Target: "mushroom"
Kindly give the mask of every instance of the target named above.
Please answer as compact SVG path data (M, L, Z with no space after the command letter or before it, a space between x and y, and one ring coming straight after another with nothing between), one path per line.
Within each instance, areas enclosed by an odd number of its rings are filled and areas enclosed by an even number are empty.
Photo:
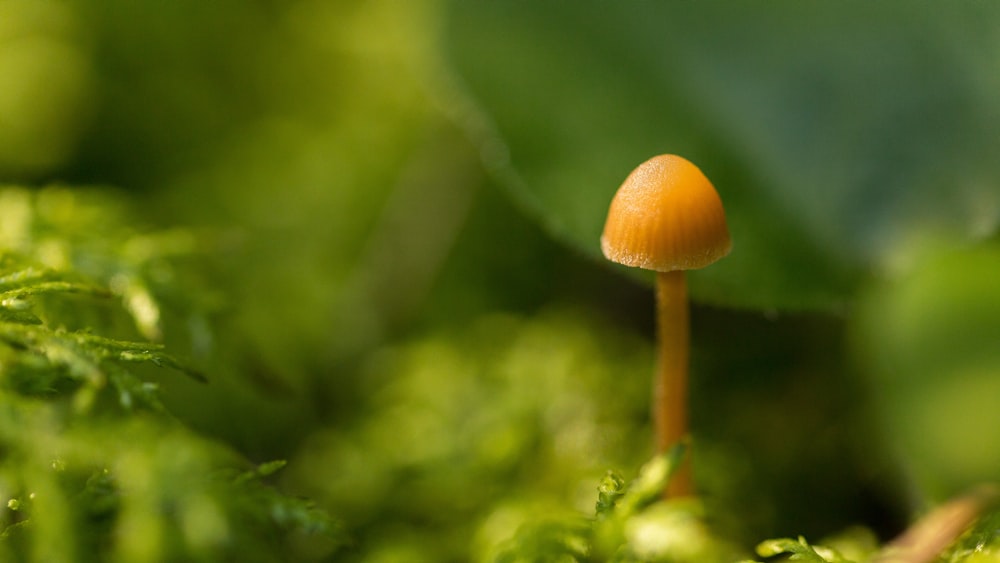
M727 255L732 246L721 201L715 189L699 168L684 158L674 155L661 155L649 159L630 173L612 200L601 240L602 252L607 259L628 266L656 271L657 328L659 355L654 388L653 412L657 451L664 452L687 435L687 400L689 341L689 317L685 270L703 268ZM685 496L694 494L689 462L685 461L666 488L667 496Z

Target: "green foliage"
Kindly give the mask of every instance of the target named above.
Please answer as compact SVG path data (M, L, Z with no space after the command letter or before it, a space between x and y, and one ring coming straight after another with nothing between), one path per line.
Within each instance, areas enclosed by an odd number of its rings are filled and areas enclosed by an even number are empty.
M124 310L91 312L79 303L66 304L67 318L56 319L57 324L70 327L90 321L101 322L114 331L153 341L163 340L164 324L170 316L161 310L167 304L173 316L185 317L192 324L210 312L212 298L206 288L193 282L197 275L184 268L198 252L196 247L211 242L197 239L190 230L175 229L152 232L138 232L130 222L135 220L123 194L108 190L53 186L36 191L10 186L0 191L0 206L4 220L0 230L0 246L7 252L19 253L35 262L31 270L16 275L54 282L53 286L38 286L31 290L37 292L46 287L58 292L60 283L76 282L76 293L101 293L121 299Z
M457 331L443 331L381 350L364 369L367 391L361 409L370 414L353 425L331 427L313 436L287 470L312 498L325 499L355 532L356 549L346 553L360 560L400 557L394 550L405 548L409 561L489 561L493 548L523 523L542 513L561 517L574 512L578 504L593 506L591 481L609 465L632 464L645 457L650 431L644 426L646 377L631 377L634 372L646 374L650 356L633 337L613 334L597 338L597 323L576 312L555 310L530 318L491 314ZM436 531L431 539L424 532L429 521ZM568 495L575 500L570 508L562 508Z
M308 502L280 494L262 481L284 464L276 461L253 469L228 447L199 436L169 417L154 384L140 375L139 366L147 364L173 369L204 383L205 377L168 354L162 344L101 336L100 331L124 329L116 320L126 310L134 323L131 333L159 333L159 300L140 275L154 258L162 260L170 245L148 244L149 253L125 252L140 240L168 240L154 235L132 235L116 241L101 241L106 231L125 233L129 228L114 221L104 198L90 204L65 191L52 190L38 194L16 189L1 191L0 288L0 494L7 507L0 517L0 553L5 561L271 561L284 560L290 534L316 534L328 537L331 549L339 540L339 528L327 515ZM73 232L85 216L105 232ZM76 263L89 265L96 277L77 268ZM124 306L112 300L117 294Z
M963 534L959 541L940 557L941 563L995 563L1000 561L1000 511L995 508L983 515L967 533Z
M0 73L6 86L0 94L0 120L4 125L0 130L0 168L4 178L30 176L41 172L66 159L71 153L88 118L95 76L87 54L85 34L74 19L71 8L63 2L4 0L0 5L4 17L0 27Z
M914 7L904 2L842 2L820 6L785 1L750 7L717 0L692 4L590 1L576 2L571 11L558 3L456 1L447 3L446 53L482 116L473 132L497 178L556 236L583 253L599 258L598 241L611 195L633 168L652 155L677 152L701 166L723 197L735 246L729 258L692 275L691 293L708 302L759 308L834 310L847 304L869 270L884 268L898 244L928 228L946 230L958 238L974 238L995 231L998 219L997 160L989 156L1000 110L996 96L995 57L990 56L997 6L975 3Z
M501 551L494 560L497 563L525 563L533 561L550 561L554 563L587 561L591 552L590 537L592 533L588 524L582 520L575 522L555 522L536 524L521 529L512 541L513 545Z
M922 241L903 256L896 272L864 294L856 321L857 332L854 344L860 358L871 368L873 396L892 444L908 461L921 490L938 501L958 493L976 483L996 480L1000 474L1000 452L990 444L1000 443L1000 347L995 345L1000 339L1000 244L994 241L960 245L934 240Z
M499 548L495 561L504 563L542 561L592 562L603 561L620 563L633 562L724 562L733 560L737 551L721 539L712 535L703 519L698 503L693 499L663 500L663 492L669 478L688 449L678 445L668 453L653 459L640 470L639 474L627 487L618 475L610 472L600 483L595 518L584 520L580 518L528 523L517 531L515 536Z
M559 561L576 562L736 562L740 551L730 543L713 533L695 499L662 499L662 493L674 467L686 452L679 444L673 450L648 462L628 487L617 473L609 472L599 484L595 518L585 519L580 516L530 521L520 527L514 536L499 546L494 561L501 562ZM988 487L955 500L925 516L896 540L881 547L869 529L854 527L824 539L821 544L810 543L804 537L771 539L759 543L755 550L760 557L775 561L801 561L809 563L874 563L892 561L906 562L969 563L996 561L1000 543L1000 512L996 508L996 489ZM748 559L740 559L738 563L759 563Z
M837 327L805 336L815 349L773 327L759 327L787 346L775 356L747 354L745 361L697 376L726 378L709 401L765 426L775 402L784 405L773 443L755 442L749 456L799 468L790 481L774 472L761 484L738 491L744 522L769 512L746 498L767 489L768 496L789 495L781 513L802 516L819 513L794 500L810 445L833 442L835 423L854 445L846 447L860 462L835 453L825 467L857 467L908 509L908 498L942 500L977 483L1000 479L996 432L998 421L997 272L996 235L1000 219L1000 170L989 154L998 115L993 27L1000 16L995 6L955 5L945 9L850 2L816 7L787 2L750 8L717 1L694 5L582 2L568 10L553 4L461 2L445 3L444 51L466 103L468 129L493 177L552 235L580 253L599 259L597 242L611 195L632 168L653 154L674 151L700 164L722 194L734 240L734 253L710 268L691 273L691 294L700 302L777 311L831 311ZM786 370L777 364L798 352L808 358L771 391L780 394L830 381L835 392L769 400L732 394L737 382L755 376L759 392L768 388L764 375ZM723 320L706 330L705 356L734 359L752 338ZM825 439L789 446L794 430L815 422ZM841 391L846 400L840 415L810 413L809 404L833 405ZM703 434L721 417L712 409L701 422ZM731 479L740 473L722 461L718 470ZM837 351L845 340L851 344L851 362ZM841 495L830 494L828 511Z
M287 533L322 533L338 539L339 528L324 514L315 510L309 503L279 494L261 482L259 476L232 475L230 468L246 464L226 449L167 421L141 417L99 419L71 415L48 404L31 402L5 394L0 405L4 428L9 429L1 438L6 457L0 472L8 507L3 519L5 537L1 546L8 561L226 561L235 558L246 561L286 561Z
M810 544L801 536L797 539L783 538L764 541L755 548L759 556L784 561L809 561L813 563L867 563L903 562L966 563L997 561L1000 547L1000 515L996 503L996 490L991 487L983 487L950 501L926 514L892 542L880 546L869 530L855 527L822 540L822 545Z
M35 315L31 304L37 298L61 294L85 294L107 298L111 296L110 291L91 285L65 279L59 272L47 270L17 255L3 253L0 257L0 303L4 310L0 324L0 342L4 343L1 354L5 359L5 387L16 394L44 397L71 396L76 408L86 412L101 392L109 386L116 391L118 405L127 410L135 406L163 410L152 387L138 378L125 367L129 363L146 362L181 370L198 379L205 380L198 372L184 367L176 360L164 352L163 346L150 343L116 340L77 330L68 330L46 314Z
M903 2L777 3L753 7L712 0L696 3L352 0L0 0L0 182L116 185L125 188L0 189L0 500L5 501L0 560L490 561L499 553L516 560L737 559L727 540L749 547L764 537L805 535L859 563L879 553L872 533L823 534L856 522L892 538L914 513L980 481L998 481L998 226L999 222L997 6L987 3L914 6ZM637 467L647 456L652 295L599 258L597 239L611 193L637 163L661 151L681 153L700 165L722 194L736 245L730 258L691 276L693 456L705 507L636 493L653 471L629 485L606 467ZM996 518L989 513L942 561L996 560ZM772 560L829 555L818 546L776 539ZM343 538L325 513L338 514L351 545L337 549Z
M835 550L827 547L810 545L804 538L800 537L796 540L790 539L775 539L762 542L756 549L757 553L763 557L771 557L781 554L789 554L788 561L802 561L810 563L854 563L853 561L846 559Z
M625 480L618 474L609 470L598 486L598 491L599 495L596 507L596 514L598 518L605 517L611 514L618 502L625 495Z

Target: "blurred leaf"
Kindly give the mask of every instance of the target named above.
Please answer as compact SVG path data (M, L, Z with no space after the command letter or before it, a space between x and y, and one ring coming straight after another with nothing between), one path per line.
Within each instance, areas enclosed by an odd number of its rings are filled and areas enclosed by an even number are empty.
M520 530L516 536L495 558L495 563L521 563L531 561L548 561L569 563L589 560L591 529L583 518L579 518L575 521L535 523Z
M367 561L382 546L400 546L407 534L425 536L428 523L436 526L433 544L409 547L424 554L404 560L440 561L465 559L469 536L489 515L526 497L536 504L561 503L586 482L586 492L572 508L590 512L598 499L591 484L600 477L605 467L644 460L649 445L647 405L649 353L639 338L628 332L602 332L600 320L574 312L552 311L528 319L492 314L460 328L432 333L415 341L382 350L363 371L367 389L362 406L369 414L350 425L337 425L312 436L289 466L291 477L313 496L345 515L347 525ZM666 460L657 464L629 503L637 510L662 490ZM524 519L503 517L495 522L489 535L501 541L512 535ZM558 527L539 531L530 542L564 541ZM536 506L526 517L535 520L547 512Z
M91 34L96 54L95 118L65 176L77 181L119 184L148 196L139 212L154 222L200 226L217 235L221 247L204 269L222 285L219 310L228 316L214 343L226 356L212 368L224 385L263 388L269 396L304 394L317 403L347 396L340 383L327 385L329 374L386 337L418 305L444 258L469 206L468 170L478 170L476 161L454 147L465 138L443 127L426 94L423 75L434 35L425 1L332 2L308 0L285 2L224 0L207 5L197 0L160 1L71 0ZM274 426L253 436L260 443L270 442L272 453L287 454L288 441L275 435L283 428L299 428L307 417L322 417L341 408L295 408L273 414ZM234 436L265 407L252 398L230 402L210 423ZM155 289L127 276L120 283L135 310L157 313L143 306Z
M907 232L935 227L974 237L995 231L1000 214L1000 162L994 156L1000 112L996 24L1000 17L996 4L952 4L946 7L864 3L736 5L727 2L677 3L599 2L594 0L567 4L524 2L449 2L445 47L454 68L486 114L475 131L488 165L553 234L595 258L607 203L630 170L653 154L680 153L701 166L723 196L735 244L731 257L692 275L692 294L707 301L762 308L830 308L846 303L864 270L881 264L886 249Z
M0 124L0 178L32 177L49 172L52 167L63 164L76 145L80 131L86 125L92 111L92 96L95 82L90 57L77 15L70 5L63 1L0 0L0 84Z
M990 242L970 246L921 242L905 270L866 292L854 324L854 339L860 358L872 376L870 383L890 443L898 451L925 492L942 499L981 481L1000 479L1000 414L1000 243Z

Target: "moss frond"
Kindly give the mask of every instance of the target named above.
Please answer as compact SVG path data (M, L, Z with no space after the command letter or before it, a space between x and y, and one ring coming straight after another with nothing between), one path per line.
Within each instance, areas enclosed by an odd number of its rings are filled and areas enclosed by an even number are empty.
M0 513L0 560L39 562L78 561L285 561L291 538L303 534L325 538L328 551L344 541L335 520L308 501L284 495L266 481L285 464L282 460L254 466L223 444L201 437L168 414L155 384L142 376L141 364L171 369L205 383L206 376L173 356L159 340L163 335L161 315L182 292L173 260L194 249L193 238L180 232L141 234L128 225L119 203L107 192L91 198L67 189L30 190L11 188L0 190L0 497L7 505ZM194 294L186 302L198 303Z

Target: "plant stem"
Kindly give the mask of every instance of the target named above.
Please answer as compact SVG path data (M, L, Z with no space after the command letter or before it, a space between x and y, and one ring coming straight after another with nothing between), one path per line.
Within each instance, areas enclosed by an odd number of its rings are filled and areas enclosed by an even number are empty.
M689 348L689 310L684 270L657 273L657 288L656 292L659 353L657 372L654 387L653 413L657 451L662 453L681 440L687 432L687 399ZM669 497L693 495L693 484L688 453L669 483L665 493Z

